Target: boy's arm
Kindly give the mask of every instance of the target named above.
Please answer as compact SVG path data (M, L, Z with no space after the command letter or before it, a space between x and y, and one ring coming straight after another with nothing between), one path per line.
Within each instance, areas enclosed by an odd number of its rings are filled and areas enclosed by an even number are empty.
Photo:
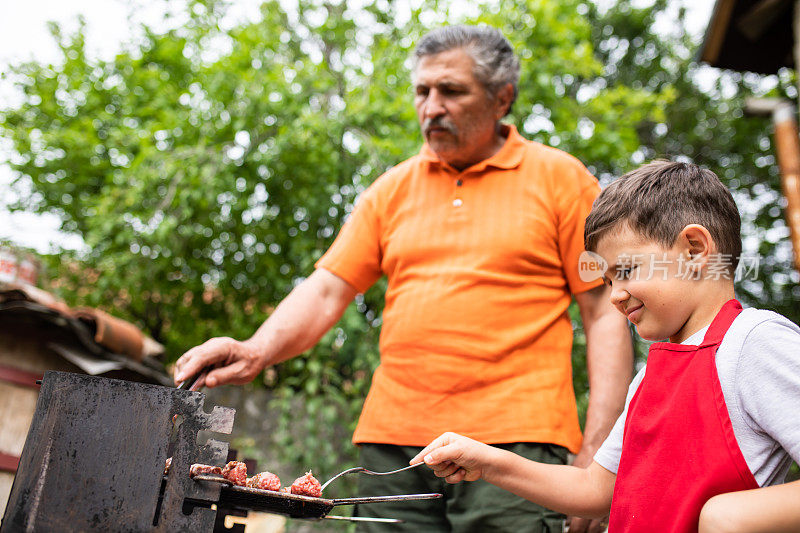
M699 533L776 533L800 531L800 480L789 483L765 487L757 489L721 494L710 499L704 506L700 514Z
M451 483L481 479L545 507L569 515L596 518L605 517L609 510L616 475L594 462L586 468L538 463L524 458L511 452L490 446L454 433L446 433L436 439L409 462L414 465L422 460L433 469L437 476Z

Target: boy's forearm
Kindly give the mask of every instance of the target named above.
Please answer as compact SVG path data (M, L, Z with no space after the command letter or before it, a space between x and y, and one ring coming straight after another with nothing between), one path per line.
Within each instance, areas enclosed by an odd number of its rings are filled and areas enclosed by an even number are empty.
M495 451L483 476L486 481L545 507L567 515L591 518L605 517L609 512L615 476L595 462L586 468L538 463L501 449L494 448Z
M699 533L776 533L800 531L800 480L795 482L744 491L722 494L711 498L704 506L701 512L699 526Z

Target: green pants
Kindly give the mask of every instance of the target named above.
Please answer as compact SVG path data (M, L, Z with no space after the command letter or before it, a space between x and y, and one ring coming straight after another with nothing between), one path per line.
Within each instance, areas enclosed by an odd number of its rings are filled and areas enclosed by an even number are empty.
M358 523L357 531L361 533L397 533L402 532L425 533L488 533L503 532L526 533L562 533L564 528L565 516L546 509L483 481L449 484L434 475L430 469L425 466L390 476L360 476L358 482L358 496L372 496L439 492L444 495L443 499L356 505L353 516L396 518L404 520L403 524ZM360 464L374 471L388 471L405 466L423 448L364 443L360 448ZM567 450L557 445L529 443L495 445L538 462L557 464L566 464Z

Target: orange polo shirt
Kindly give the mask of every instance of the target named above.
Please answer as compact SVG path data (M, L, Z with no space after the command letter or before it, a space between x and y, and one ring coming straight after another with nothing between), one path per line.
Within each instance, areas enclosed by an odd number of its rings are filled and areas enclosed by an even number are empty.
M381 363L375 373L352 441L424 446L444 431L454 431L487 443L540 442L559 444L577 452L581 439L571 375L572 326L566 312L572 295L599 286L600 282L583 283L578 276L578 257L583 250L584 220L600 190L597 181L579 161L565 152L523 139L513 126L505 126L508 141L496 155L460 172L441 161L426 144L420 153L383 174L365 191L331 247L316 265L337 275L363 293L384 274L389 279L380 340Z

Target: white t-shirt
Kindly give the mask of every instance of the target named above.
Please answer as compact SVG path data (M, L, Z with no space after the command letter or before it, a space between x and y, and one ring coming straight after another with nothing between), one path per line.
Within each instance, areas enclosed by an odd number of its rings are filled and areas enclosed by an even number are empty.
M783 483L792 459L800 464L800 327L778 314L767 310L745 309L739 314L722 340L716 355L717 371L735 436L747 464L760 486ZM645 374L646 367L639 371L630 385L624 410L606 440L596 453L594 460L613 473L617 473L622 449L623 431L629 403ZM700 345L708 326L689 337L683 344Z

